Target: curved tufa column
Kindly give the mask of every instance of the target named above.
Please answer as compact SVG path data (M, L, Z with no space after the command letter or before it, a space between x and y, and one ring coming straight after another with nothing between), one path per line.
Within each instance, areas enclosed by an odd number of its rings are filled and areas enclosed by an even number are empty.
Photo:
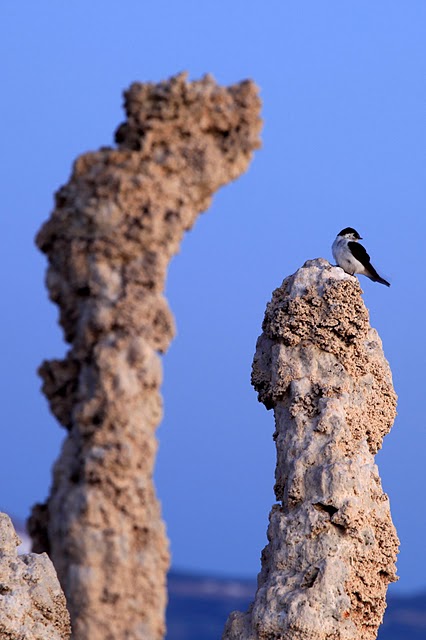
M193 83L181 75L159 84L133 84L125 94L126 121L116 132L117 149L107 148L77 158L69 182L56 193L56 208L39 233L36 242L49 259L47 283L51 299L59 305L61 326L71 347L64 359L44 362L40 371L53 414L69 432L55 466L50 496L45 505L36 505L29 523L35 549L48 549L66 594L75 638L79 640L157 640L164 635L165 578L169 563L168 545L151 477L157 448L155 432L163 413L159 390L163 371L158 353L165 353L174 334L174 321L163 294L168 264L178 250L184 232L191 228L200 212L208 208L213 192L246 171L254 149L259 146L260 102L255 85L249 81L222 88L209 76Z

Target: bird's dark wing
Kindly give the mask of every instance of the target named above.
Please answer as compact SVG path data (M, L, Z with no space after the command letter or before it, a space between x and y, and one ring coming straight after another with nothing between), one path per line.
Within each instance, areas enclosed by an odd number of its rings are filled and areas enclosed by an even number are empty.
M370 266L370 257L365 248L359 243L350 241L348 243L348 247L356 259L360 262L365 266Z

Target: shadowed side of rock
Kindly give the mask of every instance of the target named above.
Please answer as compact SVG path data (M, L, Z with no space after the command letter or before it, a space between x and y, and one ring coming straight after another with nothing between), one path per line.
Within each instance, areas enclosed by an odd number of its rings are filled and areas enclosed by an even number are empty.
M70 625L66 602L53 565L45 553L39 555L32 553L18 556L17 548L20 543L9 516L0 512L0 638L16 640L67 640L70 636Z
M228 619L223 638L227 640L259 639L310 640L374 640L385 610L387 585L396 579L395 561L399 543L391 519L388 496L383 492L374 457L392 426L396 413L396 399L390 371L377 332L370 327L358 280L322 259L308 262L276 290L266 310L262 334L258 340L253 365L252 381L262 403L274 410L276 429L274 435L277 451L276 480L275 489L277 504L272 507L268 532L268 544L262 554L262 564L255 601L247 613L234 612Z
M36 505L29 524L35 548L49 551L66 594L71 615L74 637L78 640L157 640L164 635L165 583L169 560L168 543L152 481L156 447L155 430L163 416L160 389L162 370L159 354L165 352L174 334L174 321L163 294L168 263L178 249L184 232L191 228L200 212L208 207L213 193L247 169L253 150L259 146L260 102L255 85L248 81L229 87L219 87L211 77L189 83L184 74L158 84L133 84L125 94L126 122L116 131L117 149L107 148L77 158L69 182L56 193L56 208L37 236L37 245L48 257L47 284L51 299L59 305L61 326L71 347L65 359L44 362L40 371L52 411L69 433L55 467L50 497L45 505Z

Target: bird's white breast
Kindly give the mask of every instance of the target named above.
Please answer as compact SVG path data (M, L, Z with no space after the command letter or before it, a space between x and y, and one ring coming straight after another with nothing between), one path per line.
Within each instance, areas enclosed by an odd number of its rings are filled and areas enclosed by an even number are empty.
M344 269L348 273L352 274L357 273L364 273L364 266L357 260L354 257L348 246L349 239L339 236L333 241L332 250L333 256L338 266Z

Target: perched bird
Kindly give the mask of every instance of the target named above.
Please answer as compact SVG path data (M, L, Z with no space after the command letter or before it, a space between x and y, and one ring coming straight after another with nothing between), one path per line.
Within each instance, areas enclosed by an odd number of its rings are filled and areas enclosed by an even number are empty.
M362 239L358 232L350 226L340 231L333 243L332 248L333 256L337 264L346 272L352 275L357 274L365 275L373 281L383 284L389 287L391 284L380 276L370 262L370 256L362 245L358 241Z

